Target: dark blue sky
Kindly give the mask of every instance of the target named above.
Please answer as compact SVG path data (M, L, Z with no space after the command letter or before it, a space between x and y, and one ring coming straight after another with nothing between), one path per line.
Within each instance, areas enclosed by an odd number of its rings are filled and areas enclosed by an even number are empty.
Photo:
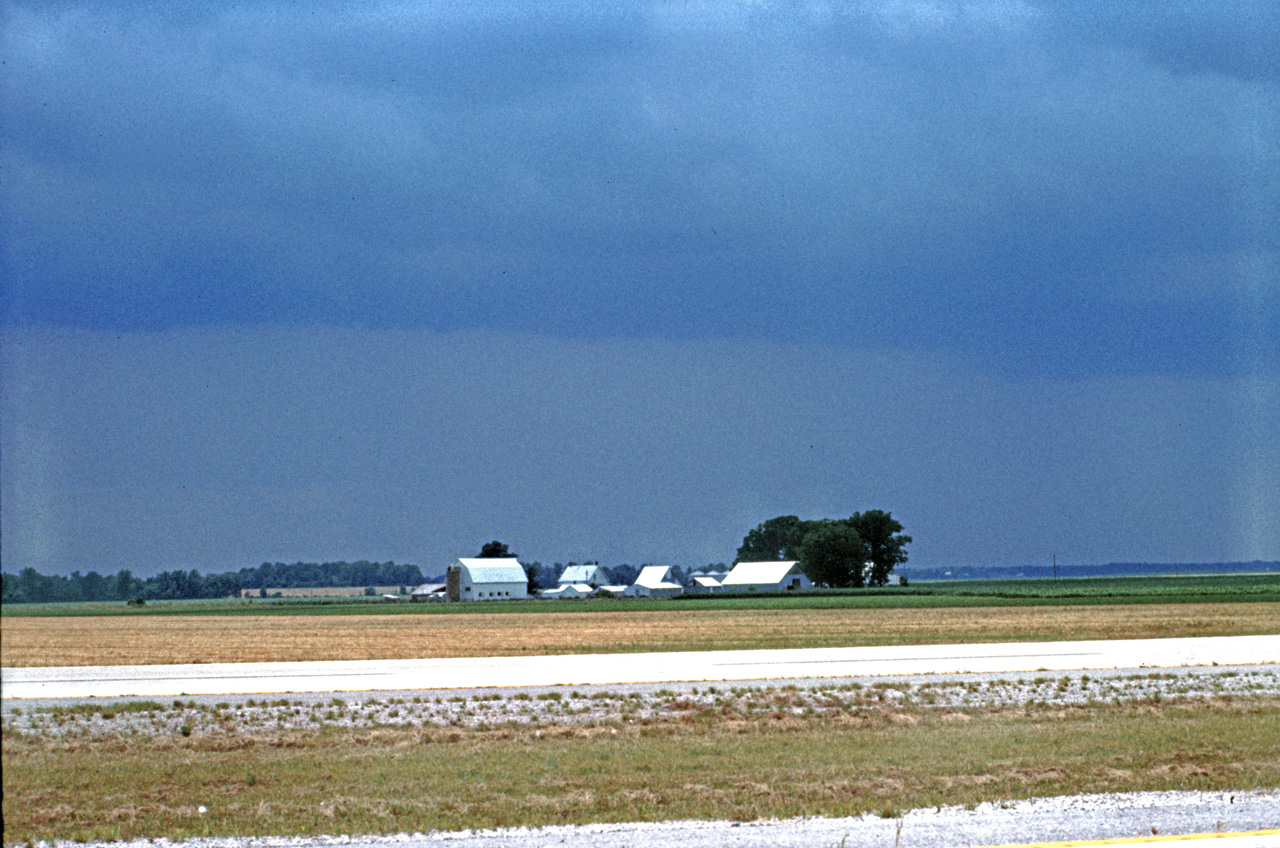
M433 570L497 537L528 559L701 563L728 559L748 528L773 515L837 516L872 507L891 510L915 537L913 563L1280 559L1280 4L964 2L558 4L551 10L501 3L17 3L3 16L2 172L3 568L233 568L270 559L396 558Z

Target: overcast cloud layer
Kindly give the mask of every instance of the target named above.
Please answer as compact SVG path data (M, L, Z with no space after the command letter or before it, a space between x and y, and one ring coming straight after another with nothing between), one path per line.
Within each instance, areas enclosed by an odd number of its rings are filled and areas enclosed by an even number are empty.
M703 562L728 558L749 526L780 512L835 516L866 508L890 508L917 538L912 562L1156 559L1280 558L1280 57L1277 3L946 2L557 4L551 9L504 3L15 3L4 10L1 81L4 568L237 567L272 558L397 558L433 567L497 535L531 558Z

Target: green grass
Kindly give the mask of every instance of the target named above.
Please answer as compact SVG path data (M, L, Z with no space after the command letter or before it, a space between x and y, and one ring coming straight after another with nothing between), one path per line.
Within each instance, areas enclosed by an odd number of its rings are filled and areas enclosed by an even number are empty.
M166 707L159 702L147 700L143 701L133 701L106 703L83 702L71 705L54 706L42 709L51 716L58 717L76 715L100 715L105 719L110 719L121 713L149 713L163 711Z
M874 589L832 590L779 594L767 593L712 596L685 595L670 599L591 599L567 602L502 601L461 604L386 603L378 599L241 599L149 602L145 607L127 607L124 602L102 602L4 605L0 614L13 616L298 615L452 615L475 612L496 613L527 612L583 613L630 610L708 609L758 609L911 608L1236 602L1280 602L1280 574L1174 576L1160 576L1039 580L978 580L921 582L908 587L890 586Z
M1224 698L1216 701L1160 702L959 712L923 708L858 710L827 715L726 715L709 708L691 716L597 725L328 729L262 735L60 738L7 734L4 739L5 842L41 839L110 840L155 837L385 833L546 824L686 819L752 820L767 817L830 816L1087 792L1193 789L1224 791L1280 786L1280 700Z

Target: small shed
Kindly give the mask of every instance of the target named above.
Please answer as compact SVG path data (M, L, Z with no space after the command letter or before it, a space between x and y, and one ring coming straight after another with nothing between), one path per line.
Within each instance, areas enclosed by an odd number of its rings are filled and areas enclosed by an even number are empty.
M723 590L728 592L737 591L752 591L775 592L813 589L813 583L802 571L797 561L771 561L769 562L741 562L736 564L722 582Z
M539 591L539 597L551 599L565 600L585 598L591 596L595 590L591 585L580 583L561 583L556 588Z
M687 581L684 587L685 592L692 594L707 594L716 593L722 591L722 586L720 581L713 577L704 575L696 575Z
M482 601L520 599L528 598L528 578L522 566L516 558L460 558L446 570L446 597L448 601Z
M411 590L410 597L410 601L415 603L428 602L439 602L445 600L446 583L425 583Z
M644 566L635 582L627 588L624 594L629 597L668 597L683 593L683 588L678 584L673 582L670 566Z

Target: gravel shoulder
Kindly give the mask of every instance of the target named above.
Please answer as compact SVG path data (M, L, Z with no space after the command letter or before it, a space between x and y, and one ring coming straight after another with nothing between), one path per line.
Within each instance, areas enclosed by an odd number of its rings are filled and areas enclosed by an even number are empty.
M742 715L777 711L777 699L765 695L782 689L792 694L796 713L819 707L826 696L853 693L872 698L886 707L927 706L954 710L1031 705L1061 705L1280 694L1280 665L1185 669L1006 675L981 674L786 681L759 681L728 685L689 684L482 689L444 692L345 693L341 696L298 694L254 697L210 696L159 700L135 699L58 699L5 701L0 709L0 724L6 732L83 736L116 735L134 736L169 735L186 729L207 734L263 733L328 727L425 726L495 726L507 723L589 724L620 720L637 720L730 705Z

